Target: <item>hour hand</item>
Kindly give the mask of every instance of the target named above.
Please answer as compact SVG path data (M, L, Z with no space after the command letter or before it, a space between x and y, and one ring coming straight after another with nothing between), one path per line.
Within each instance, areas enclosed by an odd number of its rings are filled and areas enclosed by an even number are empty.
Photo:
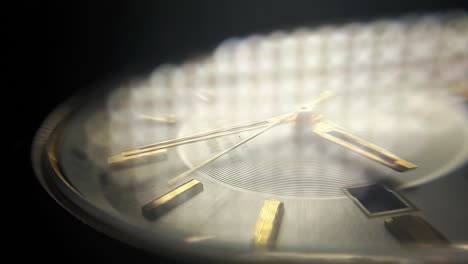
M351 134L331 122L322 119L313 125L313 131L321 137L333 142L353 151L382 164L398 172L404 172L416 168L416 165L399 157L392 153L376 145L366 141L365 140Z

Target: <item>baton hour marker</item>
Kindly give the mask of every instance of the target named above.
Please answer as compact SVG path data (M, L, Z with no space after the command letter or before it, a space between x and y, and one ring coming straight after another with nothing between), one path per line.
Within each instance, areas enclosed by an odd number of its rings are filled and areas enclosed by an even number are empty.
M256 224L254 237L254 241L256 248L266 250L274 248L280 227L284 209L282 202L275 200L266 200L262 208L258 219Z
M153 220L167 213L171 210L192 198L196 195L203 191L203 185L199 180L193 179L186 183L159 197L150 202L142 207L142 213L147 219Z

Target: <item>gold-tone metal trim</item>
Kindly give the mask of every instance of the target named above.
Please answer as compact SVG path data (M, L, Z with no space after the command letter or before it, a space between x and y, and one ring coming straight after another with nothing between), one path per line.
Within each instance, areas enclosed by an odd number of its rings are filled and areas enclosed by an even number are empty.
M66 108L62 111L57 111L56 115L62 115L59 120L55 125L54 129L50 132L49 137L45 143L45 153L47 156L47 160L53 172L61 181L66 186L71 190L77 194L81 195L80 191L71 183L64 173L58 158L59 150L59 146L61 146L63 142L63 134L65 127L65 123L68 119L71 113L71 109ZM55 116L51 116L53 117L48 117L52 120L54 120Z
M256 248L266 250L274 248L275 246L284 210L283 203L279 201L275 200L266 200L262 208L258 219L256 224L254 236L254 241Z
M313 124L313 131L321 137L333 142L344 147L386 166L398 172L404 172L416 168L416 165L399 157L385 149L364 140L347 132L338 126L327 120L322 120Z
M199 180L193 179L188 182L161 196L155 199L142 207L142 214L147 218L152 220L157 218L165 214L174 208L188 200L203 191L203 185Z

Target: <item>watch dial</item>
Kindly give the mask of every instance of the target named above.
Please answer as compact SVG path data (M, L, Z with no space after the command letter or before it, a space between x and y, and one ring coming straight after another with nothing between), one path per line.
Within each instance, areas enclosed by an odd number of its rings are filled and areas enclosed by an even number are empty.
M445 249L464 249L458 245L468 242L468 214L464 207L467 196L468 123L466 114L468 54L468 27L466 14L446 16L432 16L310 29L306 28L225 41L210 54L179 65L162 65L147 76L118 84L104 92L87 94L69 103L58 122L48 121L36 140L36 168L41 180L61 202L73 212L99 229L135 245L151 250L235 260L251 261L261 255L284 260L296 260L302 257L345 260L347 256L358 255L378 260L420 257L435 260L425 250L437 250L436 245L454 245ZM430 245L424 248L403 246L408 242ZM52 165L53 173L45 173L44 161Z

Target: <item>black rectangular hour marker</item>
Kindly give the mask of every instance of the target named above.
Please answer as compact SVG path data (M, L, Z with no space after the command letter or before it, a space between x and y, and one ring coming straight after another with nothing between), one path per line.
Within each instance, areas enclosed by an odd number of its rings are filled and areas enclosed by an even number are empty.
M370 217L404 212L414 210L412 206L393 191L382 185L378 184L373 184L375 185L370 185L353 187L345 189L345 191L352 200Z
M322 121L315 124L314 128L314 132L324 138L362 155L368 158L378 162L398 172L402 172L416 168L416 165L408 161L402 159L390 152L376 145L366 141L345 131L332 123L328 121Z
M147 218L153 220L159 217L185 202L199 193L203 191L203 184L197 180L194 179L190 181L161 196L155 199L149 203L142 207L142 214Z
M387 218L384 222L387 229L396 239L403 243L410 243L422 245L442 245L450 243L442 234L426 221L419 216L411 215L403 215L401 216L391 217Z

